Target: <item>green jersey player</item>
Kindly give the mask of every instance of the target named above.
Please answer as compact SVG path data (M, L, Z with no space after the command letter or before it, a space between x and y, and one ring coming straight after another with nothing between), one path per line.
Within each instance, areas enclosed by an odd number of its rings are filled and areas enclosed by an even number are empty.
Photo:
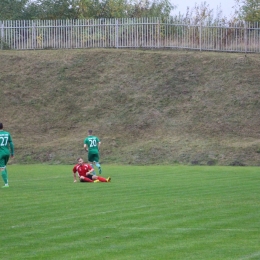
M8 180L8 176L6 166L8 162L10 155L10 149L11 151L11 156L13 159L14 155L14 147L10 133L3 130L3 125L4 124L0 123L0 168L3 180L5 184L3 187L4 188L5 188L9 187Z
M99 151L101 143L98 137L92 135L93 130L88 130L88 135L85 139L84 142L84 148L88 153L88 161L94 169L93 164L97 166L99 170L99 174L101 174L102 170L101 171L101 166L99 162ZM94 173L92 174L95 174L95 170Z

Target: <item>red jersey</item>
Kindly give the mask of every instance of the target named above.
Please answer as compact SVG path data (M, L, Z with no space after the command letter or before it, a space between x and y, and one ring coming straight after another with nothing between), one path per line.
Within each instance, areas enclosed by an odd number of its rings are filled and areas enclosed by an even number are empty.
M81 164L83 165L77 164L73 167L73 173L76 173L77 172L79 177L82 176L86 177L86 175L90 173L88 172L93 169L90 164L85 163Z

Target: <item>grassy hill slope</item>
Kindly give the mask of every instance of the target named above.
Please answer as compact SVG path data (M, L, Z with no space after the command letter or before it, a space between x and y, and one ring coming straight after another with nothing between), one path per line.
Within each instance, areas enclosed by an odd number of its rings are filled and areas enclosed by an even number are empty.
M88 129L92 129L102 142L101 158L103 163L144 164L161 164L168 163L222 165L260 165L260 59L258 54L243 55L245 54L176 51L172 50L162 51L88 49L84 50L5 51L0 51L0 102L1 116L0 120L12 134L16 148L16 163L32 163L36 162L57 163L74 163L76 157L86 155L82 148Z

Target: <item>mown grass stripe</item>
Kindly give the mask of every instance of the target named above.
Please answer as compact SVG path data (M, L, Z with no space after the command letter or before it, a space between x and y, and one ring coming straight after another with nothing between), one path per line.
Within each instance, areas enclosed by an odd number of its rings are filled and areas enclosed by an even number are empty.
M260 226L258 201L259 195L257 180L260 174L252 167L175 167L163 166L158 167L103 166L105 176L112 175L112 183L87 184L83 183L73 183L71 172L71 166L19 166L11 165L9 170L11 188L0 190L2 201L0 215L4 222L1 229L0 245L3 259L139 259L237 259L245 257L254 257L255 252L259 252L258 237ZM24 180L18 180L21 173ZM158 171L162 173L162 177L158 176Z

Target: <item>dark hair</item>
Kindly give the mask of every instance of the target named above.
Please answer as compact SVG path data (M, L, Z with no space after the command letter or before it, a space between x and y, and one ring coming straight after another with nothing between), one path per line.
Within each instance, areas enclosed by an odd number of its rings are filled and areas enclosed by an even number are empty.
M88 130L88 133L91 134L92 134L92 130Z
M0 129L3 129L3 123L0 123Z

